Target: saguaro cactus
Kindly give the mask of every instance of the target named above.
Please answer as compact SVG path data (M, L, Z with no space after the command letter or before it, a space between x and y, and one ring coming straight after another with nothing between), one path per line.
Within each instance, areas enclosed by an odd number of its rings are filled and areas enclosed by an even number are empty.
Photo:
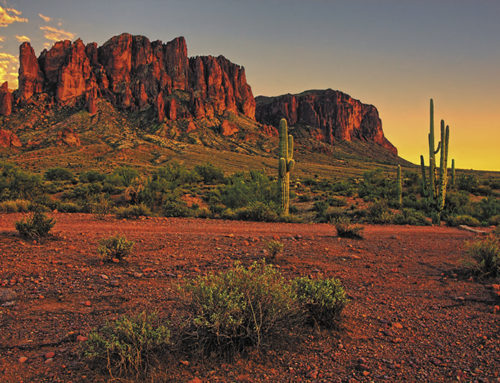
M432 98L430 101L430 131L428 135L429 147L429 179L428 184L425 175L425 165L423 157L421 155L422 185L422 193L430 198L436 209L436 213L433 217L433 222L439 224L441 214L444 208L446 195L446 190L448 182L448 175L447 168L448 160L449 126L445 126L444 120L441 120L441 140L438 144L436 149L434 149L434 104ZM441 151L439 169L436 169L436 164L435 155ZM438 177L437 170L439 170L439 180ZM453 171L452 172L452 178L454 178Z
M293 151L293 136L288 134L288 128L286 119L281 119L279 129L279 170L278 179L280 190L280 197L281 213L285 216L289 214L289 187L290 171L294 168Z
M425 163L423 155L421 155L420 158L421 162L422 186L422 196L426 196L428 195L427 186L426 174L425 167Z
M429 147L429 196L433 201L435 197L435 180L436 176L435 165L435 154L438 152L434 150L434 107L433 98L430 101L430 130L428 135Z
M455 161L456 160L452 159L451 177L451 186L454 187L455 187Z
M446 190L448 181L447 172L448 151L449 135L449 125L445 129L445 124L444 120L441 120L441 147L440 166L440 170L439 185L437 206L439 217L444 207L446 194Z
M397 182L396 186L397 192L397 201L400 208L402 205L402 182L401 167L398 163L397 172Z

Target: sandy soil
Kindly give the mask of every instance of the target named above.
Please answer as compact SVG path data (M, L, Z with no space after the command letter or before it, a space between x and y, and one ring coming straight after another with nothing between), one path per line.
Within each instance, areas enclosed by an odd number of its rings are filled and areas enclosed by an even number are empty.
M18 294L13 303L0 304L0 382L90 382L107 380L88 368L78 356L78 335L85 336L92 328L124 313L135 313L145 309L158 311L167 315L180 305L176 287L185 278L229 267L237 260L247 264L262 257L266 242L277 238L286 245L277 265L288 278L300 275L338 277L344 283L351 301L345 310L342 331L310 331L300 342L261 353L255 352L229 363L209 361L173 361L164 381L185 382L197 378L204 382L418 382L462 381L473 382L499 382L500 358L498 299L488 282L481 283L458 277L454 272L460 267L464 240L475 238L473 233L442 227L366 226L364 240L339 239L329 224L281 224L190 219L152 218L137 221L99 220L84 214L56 214L55 238L43 243L27 242L19 238L13 224L21 218L21 214L1 214L0 219L0 285ZM137 243L128 264L103 264L98 261L97 246L99 239L117 233L123 234ZM23 364L18 359L22 357L28 358Z

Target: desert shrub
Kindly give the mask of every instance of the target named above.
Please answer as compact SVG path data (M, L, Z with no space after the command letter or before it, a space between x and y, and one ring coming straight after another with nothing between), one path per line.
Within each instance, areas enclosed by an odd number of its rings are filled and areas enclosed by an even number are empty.
M0 202L0 212L10 213L21 212L28 212L30 208L31 204L31 202L26 200L16 199L18 200L13 200Z
M266 204L277 203L279 199L278 184L264 173L253 170L247 173L237 173L233 175L227 180L227 184L220 188L220 199L223 204L230 208L234 209L244 207L256 202L260 202Z
M412 209L404 208L394 216L394 223L400 225L405 225L426 226L431 224L428 219L423 212Z
M90 199L95 199L97 195L101 194L103 191L103 186L99 183L91 183L89 184L85 184L76 186L73 190L68 191L63 194L62 198L64 199L79 200L86 201Z
M210 163L206 163L204 164L195 166L194 170L201 178L205 183L210 184L223 183L225 179L223 170L215 166Z
M338 181L331 186L330 190L336 194L348 197L353 196L356 192L357 190L355 185L348 181Z
M0 201L20 199L32 200L37 197L41 196L44 191L42 181L40 176L24 171L13 165L4 163L0 163Z
M363 181L360 183L358 193L360 197L367 201L375 201L380 199L391 200L395 197L395 180L385 174L382 169L376 169L376 170L365 172L363 175Z
M481 278L496 277L500 276L500 244L499 239L492 236L483 239L466 242L465 250L466 252L466 256L465 263L471 272Z
M488 224L491 225L499 226L500 224L500 215L495 215L491 217L490 217L488 221Z
M24 238L31 239L40 239L48 236L50 231L55 224L55 220L46 216L43 212L39 211L35 211L25 220L22 220L15 223L15 226L20 235Z
M72 181L75 177L74 173L70 170L65 168L57 167L55 168L51 168L47 170L44 174L44 179L51 181Z
M311 279L308 277L301 277L293 280L292 284L293 290L300 305L306 313L305 318L306 322L313 324L317 324L323 327L330 328L337 327L340 319L341 313L347 302L346 293L340 281L334 278L326 279Z
M284 246L285 245L281 242L276 240L271 240L266 243L266 246L268 254L268 258L272 260L275 260L278 255L282 253Z
M347 219L340 219L333 223L336 229L338 237L358 239L363 239L362 231L364 230L363 226L358 225L354 225Z
M184 288L189 298L189 308L193 315L189 327L189 331L196 346L203 352L213 352L229 355L248 346L254 346L258 347L271 342L284 333L288 333L297 319L298 309L290 284L286 282L278 270L264 262L256 262L247 268L239 264L224 272L215 273L200 277L188 283Z
M121 207L116 210L116 214L117 218L133 219L137 219L142 216L151 216L152 214L151 210L145 205L144 204L140 204L138 205L133 205L129 206Z
M103 182L106 178L106 175L105 175L94 170L90 170L80 174L79 177L80 182L85 183Z
M452 226L454 227L462 225L473 226L481 226L481 222L477 219L469 215L458 215L454 216L448 216L446 222L448 226Z
M101 195L93 201L89 201L88 207L89 211L93 214L96 219L104 219L106 215L110 214L113 210L113 206L111 201L107 198Z
M500 198L496 198L491 196L490 197L482 199L479 203L480 214L480 218L487 220L491 217L495 216L500 214Z
M76 203L70 202L64 202L58 201L55 205L55 209L60 212L73 213L81 212L85 210L86 209L82 206Z
M124 236L116 235L111 237L99 240L99 244L98 251L104 259L109 260L117 259L120 260L124 259L130 255L132 251L135 242L127 240Z
M468 191L466 192L474 193L479 184L478 178L474 175L473 174L469 174L469 175L464 174L457 177L457 186L459 190Z
M368 209L368 213L366 219L368 222L382 224L386 224L391 223L393 219L393 215L390 210L385 200L381 200L371 205Z
M247 206L237 209L234 212L236 219L241 220L257 221L262 222L274 222L279 220L279 209L277 205L272 203L267 204L259 201L255 202L252 202Z
M139 171L130 167L124 166L123 167L117 168L113 173L113 177L108 179L113 181L113 182L126 187L130 186L133 180L139 177L140 173L139 175Z
M104 372L108 371L113 376L145 376L154 367L158 360L168 349L171 343L171 333L168 327L160 323L156 315L143 312L134 317L124 316L113 322L109 322L101 328L91 332L88 337L88 341L83 344L82 354L92 365Z
M194 215L194 211L187 206L186 202L172 194L170 194L163 203L162 210L163 215L169 217L188 217Z
M326 202L327 202L329 206L336 207L342 207L347 205L347 203L344 199L336 197L329 197Z

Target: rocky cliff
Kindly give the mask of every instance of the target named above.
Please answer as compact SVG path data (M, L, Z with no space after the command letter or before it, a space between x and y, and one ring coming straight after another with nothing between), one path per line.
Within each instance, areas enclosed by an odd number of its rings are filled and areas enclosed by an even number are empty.
M188 57L185 39L180 37L166 43L124 33L111 38L100 47L95 43L84 44L80 39L73 42L67 40L58 42L37 57L28 41L20 46L19 88L12 93L5 82L0 88L0 114L3 118L3 129L17 135L29 147L54 142L34 133L32 127L49 134L63 135L55 142L73 146L80 146L79 134L100 125L100 134L113 129L114 143L130 140L132 135L153 134L148 140L162 138L192 142L225 147L234 147L245 141L249 144L258 140L269 142L270 136L276 136L279 120L284 117L293 128L298 143L314 151L315 141L332 144L336 141L360 140L380 144L394 154L398 151L384 136L381 121L374 106L364 104L339 91L327 90L309 91L296 95L289 94L276 97L259 97L255 99L247 82L244 68L231 62L222 56L208 56ZM69 124L70 112L60 113L61 108L75 112L85 108L89 113L84 115L91 118L87 125ZM4 131L3 146L18 146L18 141L7 137ZM130 131L125 132L123 120L130 121ZM71 134L64 133L64 128L71 128ZM231 138L234 142L228 146L226 138ZM310 137L314 142L300 141ZM328 150L328 145L320 144Z
M291 126L296 126L303 130L313 138L332 144L337 140L351 141L357 139L376 143L381 145L397 155L397 149L383 136L382 123L377 110L373 105L364 104L342 92L328 89L326 90L313 90L294 95L288 94L275 97L257 97L256 118L259 122L276 126L281 118L286 118Z
M37 59L29 43L23 43L20 48L19 88L16 94L16 102L20 104L29 103L38 93L45 93L51 96L56 105L72 105L83 102L91 114L96 113L97 109L96 103L99 98L105 98L118 108L134 111L139 111L154 107L158 120L185 118L212 118L223 114L227 111L242 114L253 119L255 115L255 101L250 87L247 83L244 68L233 63L221 56L188 57L185 39L181 36L165 44L160 41L150 42L146 37L123 34L112 38L100 47L95 43L85 44L79 39L74 42L66 41L57 42L50 50L44 50ZM3 91L0 91L0 113L7 115L2 99Z

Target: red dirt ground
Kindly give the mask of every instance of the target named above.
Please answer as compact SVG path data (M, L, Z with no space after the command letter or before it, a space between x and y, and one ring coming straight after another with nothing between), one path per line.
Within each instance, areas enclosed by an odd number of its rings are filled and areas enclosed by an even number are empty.
M260 258L268 240L277 238L285 244L284 253L276 263L287 277L302 275L337 277L342 280L351 300L344 312L343 331L310 331L301 342L262 353L254 352L231 363L212 361L174 361L162 380L185 383L197 377L204 382L417 382L463 381L472 382L498 382L500 369L499 314L493 311L499 303L490 285L460 278L453 273L460 265L464 241L475 237L473 233L442 227L366 226L364 240L339 239L330 225L263 223L192 219L152 218L136 221L122 221L111 218L101 221L85 214L56 214L55 238L40 244L20 240L13 225L21 218L21 214L1 214L0 219L0 284L15 291L18 299L12 305L0 306L0 382L90 382L108 380L87 367L78 356L77 334L86 335L93 328L124 313L136 313L144 309L155 310L166 315L178 305L177 286L184 278L226 268L239 260L246 265ZM102 264L98 261L97 244L100 239L120 232L137 243L128 264ZM47 363L45 354L52 351L56 354ZM29 358L25 363L18 362L22 356Z

